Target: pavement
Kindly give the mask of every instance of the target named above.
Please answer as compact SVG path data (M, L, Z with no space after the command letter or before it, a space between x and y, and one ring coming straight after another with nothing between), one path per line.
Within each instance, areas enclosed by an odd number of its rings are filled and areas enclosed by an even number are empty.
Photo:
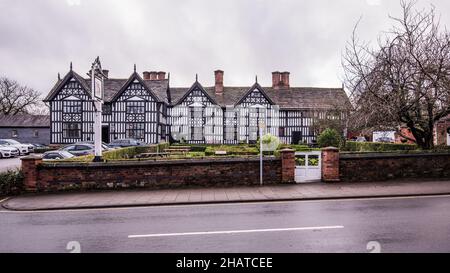
M439 195L450 194L450 181L392 181L388 182L342 183L327 184L323 183L266 186L222 188L173 189L161 190L142 190L101 191L43 194L29 194L10 198L0 202L4 209L20 211L80 209L127 207L174 205L209 204L216 203L234 203L309 200L340 199L357 198L384 197L432 195Z

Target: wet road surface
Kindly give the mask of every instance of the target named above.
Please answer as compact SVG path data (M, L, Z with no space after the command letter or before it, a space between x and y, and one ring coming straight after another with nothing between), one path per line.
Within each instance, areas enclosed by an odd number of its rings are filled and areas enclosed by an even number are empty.
M0 252L70 252L66 249L69 242L79 242L82 252L258 252L369 252L368 248L376 251L387 252L450 252L450 196L348 200L282 202L262 203L202 205L63 211L25 212L0 211Z

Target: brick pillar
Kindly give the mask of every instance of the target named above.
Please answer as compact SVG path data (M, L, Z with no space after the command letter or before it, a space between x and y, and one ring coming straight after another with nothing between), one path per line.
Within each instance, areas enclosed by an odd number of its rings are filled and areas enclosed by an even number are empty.
M332 147L322 148L322 181L325 182L338 182L340 181L339 174L339 149Z
M22 172L24 176L24 186L26 191L37 191L38 172L37 165L41 163L42 162L42 158L37 156L28 156L21 158L22 162Z
M282 150L281 151L282 171L282 183L295 183L295 151L291 149L284 149Z

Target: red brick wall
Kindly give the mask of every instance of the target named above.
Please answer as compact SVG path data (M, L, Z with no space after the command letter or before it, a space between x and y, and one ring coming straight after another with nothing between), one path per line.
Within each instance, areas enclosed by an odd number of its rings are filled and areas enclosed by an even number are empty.
M326 148L322 149L322 181L327 182L337 182L340 180L339 175L339 164L340 160L339 155L339 149L331 147Z
M217 159L215 160L190 160L168 161L151 161L108 163L86 163L42 164L37 167L37 189L41 191L72 189L97 188L130 187L165 188L196 186L205 187L239 185L259 185L259 159ZM271 184L282 183L282 160L275 158L264 158L264 184ZM30 166L22 166L27 168Z
M295 181L295 151L291 149L285 149L281 151L281 155L282 165L283 166L282 171L282 182L285 183L294 183Z
M394 179L413 178L420 178L446 179L450 178L450 153L442 154L366 154L340 155L340 160L339 169L341 181L348 182L381 181Z

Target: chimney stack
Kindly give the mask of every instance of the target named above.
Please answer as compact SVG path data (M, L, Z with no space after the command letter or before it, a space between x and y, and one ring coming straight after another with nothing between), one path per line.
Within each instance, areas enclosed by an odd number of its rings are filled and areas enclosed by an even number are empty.
M276 72L272 72L272 87L275 89L282 89L286 88L286 89L290 87L290 72L282 72L274 71Z
M157 79L160 80L165 80L165 76L166 72L160 71L157 73Z
M290 79L289 81L290 72L285 71L287 72L282 72L281 75L281 83L283 87L288 89L290 86Z
M149 74L150 78L148 79L153 80L157 80L157 74L159 74L155 71L150 71Z
M279 89L280 86L281 76L280 72L276 71L274 72L272 72L272 87L275 89Z
M215 91L216 95L222 95L224 90L223 81L224 71L220 70L216 70L215 72L214 70L215 76Z
M150 72L146 71L144 71L143 74L143 79L146 80L150 80Z

